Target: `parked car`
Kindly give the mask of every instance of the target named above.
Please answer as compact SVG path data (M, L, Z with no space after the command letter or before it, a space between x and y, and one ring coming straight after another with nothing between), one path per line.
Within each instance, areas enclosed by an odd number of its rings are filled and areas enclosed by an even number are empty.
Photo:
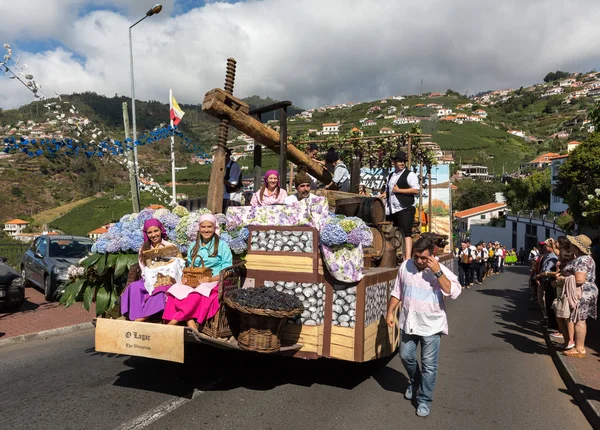
M26 287L32 285L43 290L46 300L50 301L54 299L56 291L68 280L67 270L69 266L77 264L79 260L89 254L93 243L89 238L74 236L54 236L42 235L37 238L23 256L21 266L21 274Z
M23 280L18 272L6 264L8 258L0 257L0 309L17 309L22 305L25 299L25 289Z

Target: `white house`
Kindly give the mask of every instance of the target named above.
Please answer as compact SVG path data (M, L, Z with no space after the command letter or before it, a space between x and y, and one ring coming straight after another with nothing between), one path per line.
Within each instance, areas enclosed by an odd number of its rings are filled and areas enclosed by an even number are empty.
M524 138L526 135L524 131L520 130L508 130L508 133L519 137Z
M391 106L389 107L388 108L388 114L391 114L397 111L397 107L395 106Z
M474 114L483 118L487 118L487 112L485 110L481 109L478 109L473 112Z
M99 237L104 234L108 232L108 229L104 226L101 227L91 231L88 233L88 237L93 240L98 240Z
M454 213L453 217L457 222L457 227L459 231L465 233L469 231L472 225L488 224L492 218L498 218L504 216L507 211L507 203L490 203Z
M408 118L406 117L396 117L393 122L393 125L397 125L408 124Z
M556 95L562 94L564 91L565 90L561 87L554 87L556 88L549 89L546 93L542 94L541 98L544 98Z
M8 235L12 237L22 234L25 229L29 224L29 222L19 219L14 219L5 223L4 230Z
M367 120L363 122L363 127L372 126L374 126L378 124L375 121L371 120Z
M443 109L438 109L437 114L438 118L439 117L447 116L453 113L452 109L446 108L441 108Z
M339 134L339 129L340 125L338 121L337 123L327 123L323 124L323 128L321 132L322 135Z
M570 79L566 79L559 82L560 87L571 87L576 81L575 79L569 78Z
M388 127L384 127L380 129L379 133L382 134L393 134L394 132L394 130Z

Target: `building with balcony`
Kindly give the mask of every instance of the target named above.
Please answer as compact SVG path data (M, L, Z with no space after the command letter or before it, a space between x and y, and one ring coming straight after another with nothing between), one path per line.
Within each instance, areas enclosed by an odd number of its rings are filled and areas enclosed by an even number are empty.
M29 224L29 222L19 219L14 219L5 223L4 230L9 236L14 237L23 233L25 229Z
M487 166L477 165L461 165L460 174L464 177L472 179L477 179L485 181L491 181L492 177L489 173Z
M501 218L506 214L507 208L507 203L489 203L484 205L479 206L455 213L453 215L458 230L461 235L465 237L473 225L487 224L494 218Z

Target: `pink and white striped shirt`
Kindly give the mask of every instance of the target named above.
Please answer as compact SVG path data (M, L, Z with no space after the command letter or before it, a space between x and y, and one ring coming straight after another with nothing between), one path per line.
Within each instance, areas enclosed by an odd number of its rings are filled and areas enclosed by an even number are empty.
M411 258L401 265L391 295L401 301L401 310L399 320L400 329L406 334L422 336L429 336L439 333L448 334L448 326L443 297L448 296L455 300L460 294L462 289L457 277L446 266L440 265L442 271L451 283L450 294L445 293L440 286L435 274L429 269L419 270Z

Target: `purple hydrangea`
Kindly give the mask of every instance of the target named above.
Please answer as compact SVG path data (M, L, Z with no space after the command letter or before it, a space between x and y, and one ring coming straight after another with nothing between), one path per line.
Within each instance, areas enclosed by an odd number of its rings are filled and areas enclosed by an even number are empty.
M371 230L367 228L354 228L351 232L347 234L347 242L351 244L356 246L361 245L364 247L370 246L373 240L373 236Z

